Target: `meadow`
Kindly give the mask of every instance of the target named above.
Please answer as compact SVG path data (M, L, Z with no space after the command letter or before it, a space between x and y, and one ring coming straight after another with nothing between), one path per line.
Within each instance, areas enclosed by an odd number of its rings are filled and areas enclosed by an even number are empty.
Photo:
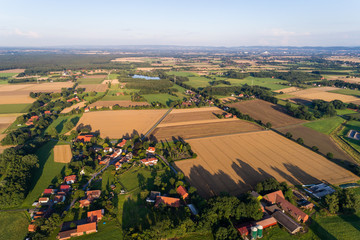
M0 107L0 114L17 113L26 113L30 107L31 105L32 104L28 104L24 103L26 104L1 104Z
M335 93L346 95L354 96L360 98L360 91L356 90L348 89L340 89L336 90L333 90L328 92Z
M0 240L17 240L24 239L28 231L27 232L27 227L30 222L30 217L26 211L16 211L12 212L8 211L9 212L0 212Z
M59 116L56 120L52 122L45 132L48 133L50 128L54 126L56 130L59 134L63 134L69 131L69 130L65 128L65 124L70 121L75 125L76 125L80 118L81 118L82 114L73 114L75 115L63 116Z
M171 103L172 102L180 100L182 100L182 98L176 97L168 94L160 93L158 94L147 94L141 95L150 103L155 102L159 102L167 106L169 106Z
M341 124L344 122L344 119L340 117L336 116L334 117L332 117L324 119L314 121L303 124L305 126L313 129L317 131L325 134L328 135Z

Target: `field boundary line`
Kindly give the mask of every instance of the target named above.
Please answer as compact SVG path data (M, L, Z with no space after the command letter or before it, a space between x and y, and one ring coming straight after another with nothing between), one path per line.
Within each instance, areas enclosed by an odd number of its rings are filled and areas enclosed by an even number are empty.
M250 131L246 132L240 132L234 133L222 134L207 136L199 137L183 138L185 140L193 140L198 139L211 138L225 136L237 135L244 134L249 134L259 132L263 132L268 130L261 129L261 130Z
M142 138L143 139L145 139L149 134L153 132L153 131L165 118L173 109L174 108L170 108L155 124L146 132Z

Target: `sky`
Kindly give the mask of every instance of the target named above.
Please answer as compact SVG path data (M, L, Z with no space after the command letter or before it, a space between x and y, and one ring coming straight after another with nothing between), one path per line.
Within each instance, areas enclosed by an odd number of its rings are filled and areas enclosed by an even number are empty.
M189 0L176 1L172 0L133 0L129 1L117 0L63 0L59 1L51 0L0 0L0 46L16 47L21 46L27 47L70 46L107 46L130 45L169 45L192 46L223 46L227 47L238 46L360 46L360 18L358 14L360 7L360 0L228 0Z

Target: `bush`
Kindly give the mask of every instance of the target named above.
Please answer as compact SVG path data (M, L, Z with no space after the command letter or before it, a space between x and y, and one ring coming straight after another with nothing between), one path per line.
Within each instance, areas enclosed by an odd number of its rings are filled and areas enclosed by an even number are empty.
M329 152L326 154L327 159L328 158L329 159L333 159L333 153Z

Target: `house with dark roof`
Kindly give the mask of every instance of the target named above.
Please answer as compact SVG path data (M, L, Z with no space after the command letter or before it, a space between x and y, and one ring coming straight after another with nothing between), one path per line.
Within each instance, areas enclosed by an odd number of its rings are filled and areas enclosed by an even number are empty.
M287 213L291 216L298 221L306 222L308 220L309 216L301 210L283 198L278 195L277 194L276 200L276 204Z
M302 229L302 226L296 222L291 218L287 215L281 211L275 211L271 216L275 218L278 223L280 224L288 231L292 234L294 234L298 232Z
M152 203L156 203L155 202L158 196L161 196L161 193L158 191L151 191L149 196L146 198L146 202Z

